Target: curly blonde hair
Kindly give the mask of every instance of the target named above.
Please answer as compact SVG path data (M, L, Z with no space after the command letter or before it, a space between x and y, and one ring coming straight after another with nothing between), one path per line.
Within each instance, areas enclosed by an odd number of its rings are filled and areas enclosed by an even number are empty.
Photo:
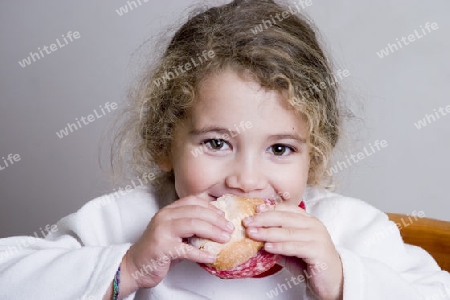
M140 176L145 173L153 173L156 179L151 182L154 187L174 182L173 172L162 172L157 165L169 154L174 126L180 120L188 117L189 110L194 104L199 83L211 74L230 68L239 73L248 72L262 87L289 95L286 99L294 109L306 118L309 132L310 155L311 159L308 180L308 185L330 187L331 177L325 172L332 152L340 135L340 114L338 104L338 84L331 84L320 90L310 88L334 81L331 65L320 46L311 22L299 14L294 14L283 20L276 23L274 16L283 14L289 8L271 1L241 0L217 7L195 11L174 35L158 64L145 73L134 92L130 94L128 106L121 116L124 120L113 142L111 150L111 164L113 171L126 164L130 166L134 175ZM185 72L177 71L177 66L183 66L193 58L197 60L202 53L215 54Z

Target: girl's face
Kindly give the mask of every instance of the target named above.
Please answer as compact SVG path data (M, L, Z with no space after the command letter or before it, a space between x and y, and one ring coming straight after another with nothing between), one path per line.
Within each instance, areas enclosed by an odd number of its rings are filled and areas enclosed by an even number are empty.
M244 80L230 69L219 74L211 76L199 86L198 100L192 109L189 119L181 122L175 127L170 157L161 167L166 170L174 169L176 193L181 198L192 194L211 201L227 193L248 197L279 200L279 197L288 202L296 205L301 201L308 177L309 163L309 148L307 142L307 134L306 123L290 109L287 103L283 102L281 93L273 91L267 91L254 81Z

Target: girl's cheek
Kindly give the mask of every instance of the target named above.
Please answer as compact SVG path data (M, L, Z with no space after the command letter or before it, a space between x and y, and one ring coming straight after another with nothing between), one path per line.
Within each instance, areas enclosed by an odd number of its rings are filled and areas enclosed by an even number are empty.
M189 158L192 160L185 167L183 172L180 175L185 185L189 186L189 190L195 190L200 191L209 185L213 181L217 179L221 170L217 171L213 163L209 162L203 157L197 157L195 158Z

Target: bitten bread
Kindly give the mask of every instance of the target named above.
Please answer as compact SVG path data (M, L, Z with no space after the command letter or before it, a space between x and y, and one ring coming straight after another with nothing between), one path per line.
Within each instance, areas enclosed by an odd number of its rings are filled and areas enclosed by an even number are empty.
M213 205L225 212L225 218L233 223L235 229L229 241L223 244L206 239L194 237L189 240L190 244L199 249L202 249L217 255L217 259L215 263L201 266L211 273L222 278L239 278L255 276L264 272L272 267L278 259L278 256L266 252L262 249L265 243L253 240L246 236L245 228L242 224L242 220L247 217L252 216L256 213L256 207L261 204L271 204L270 202L255 198L245 198L227 194L212 202Z

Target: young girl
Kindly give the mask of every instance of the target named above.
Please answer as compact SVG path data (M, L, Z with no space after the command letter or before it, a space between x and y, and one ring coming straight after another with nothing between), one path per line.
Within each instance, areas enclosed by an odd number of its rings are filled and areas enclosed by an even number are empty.
M119 196L108 195L92 200L76 213L63 218L45 239L27 238L29 246L16 251L10 249L25 237L14 237L0 240L0 250L10 254L0 262L0 299L271 299L322 299L327 300L408 299L449 299L450 275L442 271L428 253L419 248L404 244L397 229L384 213L359 200L341 196L327 190L326 166L340 135L341 119L332 70L319 45L312 27L299 13L270 1L250 1L236 1L194 15L177 31L157 67L149 71L128 110L128 122L116 141L117 153L129 153L137 176L152 174L150 184L133 189ZM248 237L265 242L264 250L283 255L278 267L257 278L223 280L204 271L197 263L215 262L214 255L187 245L184 240L195 235L222 243L228 240L233 229L220 211L209 203L226 193L242 196L277 200L274 210L259 206L258 215L244 221ZM382 239L367 243L385 232ZM302 200L306 210L299 207Z

